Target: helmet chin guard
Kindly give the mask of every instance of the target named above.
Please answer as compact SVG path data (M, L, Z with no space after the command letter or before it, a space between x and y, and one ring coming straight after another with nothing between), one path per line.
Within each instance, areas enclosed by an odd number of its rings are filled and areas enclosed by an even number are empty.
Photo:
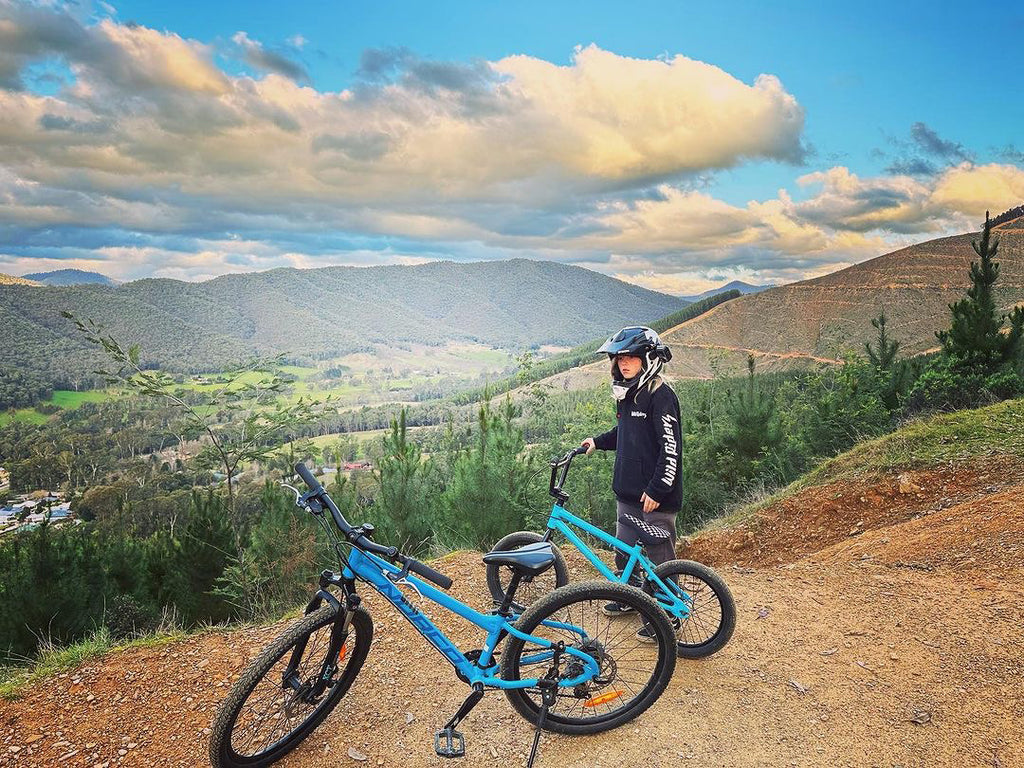
M657 333L648 327L640 326L633 326L622 329L608 339L596 353L601 354L608 354L613 361L612 368L612 393L616 400L623 400L634 386L637 390L648 383L661 372L664 363L670 361L672 356L669 347L663 343ZM623 379L617 363L613 359L620 355L640 357L643 366L641 372L629 380Z

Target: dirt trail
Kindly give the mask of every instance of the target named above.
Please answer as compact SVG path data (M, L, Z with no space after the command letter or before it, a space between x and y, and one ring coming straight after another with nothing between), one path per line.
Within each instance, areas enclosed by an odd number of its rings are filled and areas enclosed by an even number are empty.
M719 568L733 589L740 611L733 642L709 660L680 663L665 696L639 719L615 731L588 737L545 736L540 766L1024 766L1024 601L1024 487L966 475L962 469L953 475L919 473L901 483L892 477L849 487L850 509L820 503L840 490L811 489L760 514L760 524L701 538L690 546ZM215 706L244 664L281 626L251 631L208 633L167 646L124 651L32 687L19 701L0 703L0 766L196 766L206 764L206 734ZM432 734L455 710L467 692L448 667L377 595L366 598L376 624L374 646L352 693L306 743L279 765L295 768L368 765L412 767L452 765L432 755ZM463 725L468 747L464 765L524 765L532 731L497 692L491 692ZM437 564L457 581L453 594L480 607L486 602L482 566L476 553L458 553ZM471 649L479 635L442 619L441 625ZM570 558L573 576L587 577L586 564Z

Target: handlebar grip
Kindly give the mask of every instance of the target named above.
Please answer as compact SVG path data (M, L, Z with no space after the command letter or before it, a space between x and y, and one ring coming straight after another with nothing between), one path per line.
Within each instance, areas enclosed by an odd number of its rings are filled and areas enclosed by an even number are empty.
M583 455L587 453L587 448L583 446L579 446L574 449L574 455Z
M407 563L410 571L414 572L427 579L446 590L450 589L453 583L450 578L419 561L412 558L407 558Z
M307 485L311 491L317 492L322 490L322 486L302 461L294 466L295 471L303 480Z

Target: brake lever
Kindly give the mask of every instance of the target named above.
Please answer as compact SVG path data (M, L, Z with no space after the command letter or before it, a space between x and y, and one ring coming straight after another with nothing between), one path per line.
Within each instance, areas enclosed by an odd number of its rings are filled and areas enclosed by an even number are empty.
M295 502L297 506L300 506L300 501L302 494L297 488L287 483L281 482L279 485L290 490L295 494Z
M323 506L317 498L319 494L313 491L309 491L304 494L298 489L286 483L281 482L280 485L292 491L296 497L295 502L296 506L309 512L318 515L323 512Z
M410 568L409 560L405 560L402 570L396 574L390 571L385 571L385 577L390 581L396 585L407 585L414 589L421 599L424 597L422 593L414 582L409 581L407 577L409 576Z

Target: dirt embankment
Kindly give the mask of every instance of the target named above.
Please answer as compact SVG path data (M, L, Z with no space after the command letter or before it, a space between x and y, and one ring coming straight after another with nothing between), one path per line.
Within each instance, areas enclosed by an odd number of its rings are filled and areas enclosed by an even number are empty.
M1021 466L1008 459L994 465L963 465L809 489L765 509L743 527L698 537L684 554L712 561L729 581L739 606L739 622L732 642L716 656L697 662L681 662L664 697L639 719L615 731L591 737L545 736L539 766L1024 766L1024 614L1024 484L1018 484ZM123 651L31 687L19 701L0 703L0 766L198 766L206 763L206 730L217 704L244 665L281 626L251 631L211 632L167 646ZM437 655L376 595L367 598L377 628L370 656L351 693L325 722L282 766L448 766L433 754L432 735L456 709L467 691ZM464 723L468 765L524 765L532 729L493 691ZM456 580L454 595L480 607L487 603L479 554L457 553L437 565ZM440 616L439 624L468 648L478 645L480 633ZM588 576L584 562L569 558L574 579Z

